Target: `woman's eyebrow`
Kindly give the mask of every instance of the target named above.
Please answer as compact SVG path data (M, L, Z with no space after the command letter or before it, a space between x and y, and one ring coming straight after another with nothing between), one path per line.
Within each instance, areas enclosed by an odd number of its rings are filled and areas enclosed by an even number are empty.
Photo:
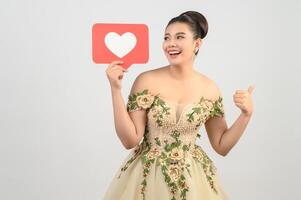
M177 35L184 34L185 35L187 33L183 32L179 32L174 35ZM165 33L165 35L170 35L170 33Z

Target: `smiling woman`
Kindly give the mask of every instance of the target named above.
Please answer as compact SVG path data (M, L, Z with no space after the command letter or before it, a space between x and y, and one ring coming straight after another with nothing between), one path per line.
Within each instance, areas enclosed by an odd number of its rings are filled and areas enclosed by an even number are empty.
M225 156L237 141L245 126L252 109L249 105L244 107L245 115L240 117L235 126L228 129L226 121L222 95L216 84L206 76L197 72L193 68L193 63L204 38L208 30L208 25L204 16L196 11L188 11L170 20L165 30L162 47L170 65L142 73L135 79L125 107L120 90L120 81L117 77L122 76L124 71L117 61L111 64L107 71L112 87L112 92L114 111L115 127L119 138L126 149L132 149L131 152L123 162L108 188L104 200L197 200L201 199L210 200L229 200L228 195L224 191L217 172L215 164L208 156L201 146L196 144L196 139L200 137L200 128L205 125L212 147L218 154ZM245 96L242 92L239 96Z
M181 23L186 25L190 27L190 31L184 32L177 32L175 35L176 39L183 39L185 38L185 34L190 33L189 35L190 39L192 35L193 39L193 40L202 39L207 35L208 29L208 24L206 19L201 13L193 11L188 11L184 13L174 18L173 18L168 22L167 27L170 27L171 24L176 23ZM165 36L164 39L166 41L170 41L171 34L166 30ZM196 56L198 53L198 48L196 48L194 52Z
M206 18L201 14L197 12L193 11L188 11L174 18L169 21L165 30L164 41L162 45L165 54L170 64L174 66L193 61L195 57L198 53L203 39L207 35L208 29L208 24Z
M127 149L134 148L125 160L112 181L105 195L105 200L136 200L140 199L149 200L168 200L185 199L194 200L198 199L215 200L228 199L219 182L216 169L214 164L201 147L195 144L196 138L200 136L198 133L202 125L211 118L224 116L222 97L213 99L204 97L204 92L196 98L188 98L198 100L194 102L191 100L183 102L178 100L168 100L164 97L173 96L178 93L181 97L188 96L201 89L199 87L184 88L183 85L201 85L200 76L191 69L194 58L197 54L201 44L201 38L205 37L208 25L206 19L199 12L188 11L170 20L165 30L163 49L170 65L160 70L154 70L155 74L147 72L139 76L135 81L126 106L131 122L126 116L116 115L116 119L121 123L121 120L127 118L123 124L129 123L126 127L120 127L119 136ZM186 83L179 80L182 86L181 90L177 91L164 87L165 82L173 83L168 80L176 75L185 79ZM155 88L162 89L154 94ZM184 93L185 88L188 92ZM117 114L125 113L122 111Z

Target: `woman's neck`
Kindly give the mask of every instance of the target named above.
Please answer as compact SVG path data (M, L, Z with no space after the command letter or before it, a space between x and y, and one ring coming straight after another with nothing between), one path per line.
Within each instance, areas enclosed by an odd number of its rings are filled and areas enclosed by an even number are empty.
M180 65L175 66L169 65L167 69L168 71L169 76L173 79L177 81L190 81L196 78L197 76L197 71L195 70L194 69L192 65L185 65L180 66Z

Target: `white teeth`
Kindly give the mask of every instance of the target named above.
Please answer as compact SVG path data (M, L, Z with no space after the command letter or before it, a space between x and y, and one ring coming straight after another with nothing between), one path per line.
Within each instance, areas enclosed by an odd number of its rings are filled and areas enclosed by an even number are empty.
M177 54L181 52L177 51L170 51L167 53L172 54Z

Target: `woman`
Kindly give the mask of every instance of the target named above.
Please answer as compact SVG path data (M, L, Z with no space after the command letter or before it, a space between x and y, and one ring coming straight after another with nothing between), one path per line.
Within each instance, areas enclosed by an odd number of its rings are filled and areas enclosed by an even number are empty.
M188 11L170 20L165 30L163 49L170 65L140 73L134 82L126 105L126 109L121 93L121 80L124 72L129 71L122 68L122 61L115 61L110 64L106 71L111 87L116 132L120 140L126 149L133 149L123 163L107 190L105 196L105 200L136 200L140 199L151 200L170 200L182 199L195 200L200 199L209 200L228 199L227 195L223 190L218 179L217 170L212 161L206 154L201 147L195 144L196 138L201 136L198 132L204 123L212 147L219 155L226 156L236 143L244 131L251 117L253 109L251 95L254 87L250 87L248 91L237 90L233 97L235 105L241 109L241 114L231 127L227 126L221 93L215 82L206 76L194 70L193 63L208 29L207 21L203 15L194 11Z

